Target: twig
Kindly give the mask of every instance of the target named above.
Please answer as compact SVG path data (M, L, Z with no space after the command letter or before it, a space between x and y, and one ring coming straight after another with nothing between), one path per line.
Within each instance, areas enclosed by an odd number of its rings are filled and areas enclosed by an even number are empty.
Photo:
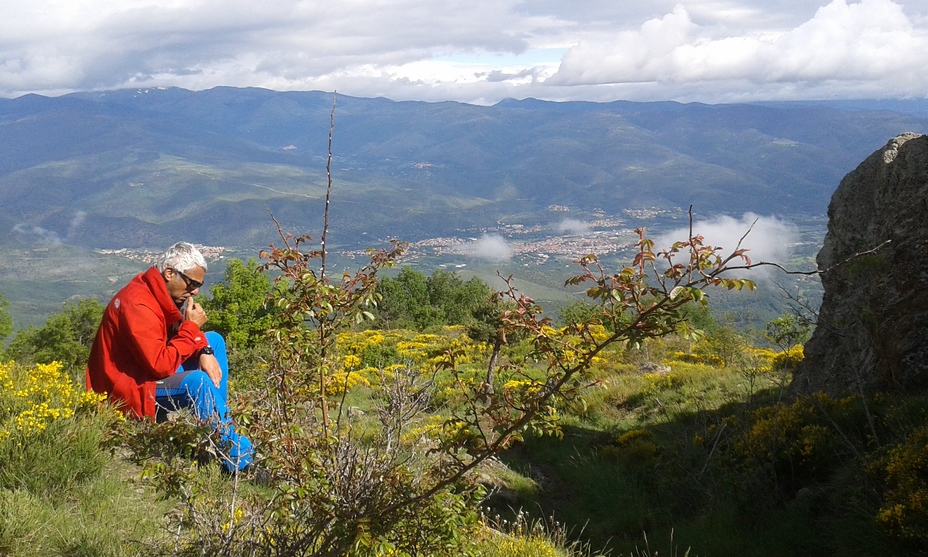
M320 272L320 281L325 284L326 260L327 252L326 243L329 226L329 218L330 198L332 187L331 165L333 157L334 118L337 100L337 96L333 92L333 103L330 115L330 127L328 141L328 154L326 167L327 185L324 214L324 224L321 237ZM325 368L328 344L325 340L327 336L325 320L320 319L318 328L320 339L320 380L319 384L320 394L320 399L324 401L325 393L325 383L326 377ZM323 426L328 435L329 429L328 410L327 405L323 404L321 409Z
M746 270L764 266L771 266L780 270L789 275L803 275L807 276L818 275L822 275L848 263L858 257L876 252L892 242L892 240L885 240L874 248L856 253L837 263L825 269L818 269L811 271L793 271L789 270L780 264L772 262L761 262L740 266L730 266L725 268L726 271L741 270Z
M333 103L330 115L330 128L328 138L328 152L326 168L327 184L324 213L324 224L321 236L321 261L320 280L324 280L326 268L326 257L327 253L326 244L329 227L329 216L330 198L332 187L332 182L331 165L333 158L333 148L334 118L336 107L337 97L335 92L333 92Z

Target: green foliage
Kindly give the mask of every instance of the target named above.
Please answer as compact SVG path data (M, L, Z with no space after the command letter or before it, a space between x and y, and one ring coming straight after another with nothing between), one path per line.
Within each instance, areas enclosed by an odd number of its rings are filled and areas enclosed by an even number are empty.
M152 464L146 472L150 475L160 475L159 482L163 494L176 496L182 493L183 481L191 478L187 476L195 463L205 463L217 457L217 451L220 441L215 431L207 424L197 422L188 410L180 410L169 420L159 423L149 419L133 421L125 424L117 432L119 441L129 452L129 458L137 464L145 465Z
M253 348L259 345L265 338L268 330L272 327L277 308L267 303L272 288L271 281L267 274L260 271L258 264L253 257L245 263L238 259L230 260L224 274L224 281L210 286L210 297L202 302L209 318L207 327L222 334L231 349Z
M438 309L432 307L429 295L426 275L409 267L403 267L396 278L385 277L381 279L378 288L381 299L377 307L378 322L383 323L384 328L406 328L423 329L431 325L438 325L442 320L442 316L438 316Z
M61 362L67 371L75 375L82 374L89 356L91 347L101 320L104 308L96 299L87 299L76 302L66 302L61 312L51 315L43 326L23 329L16 334L7 349L7 356L21 362L32 362L46 364L56 361Z
M457 274L439 269L429 276L405 266L395 278L385 277L379 281L378 292L382 298L378 305L377 315L385 328L407 328L421 330L444 325L457 325L472 326L485 321L480 314L487 312L488 302L494 294L493 290L483 281L475 277L465 281Z
M100 396L86 391L83 385L68 377L59 363L28 365L9 362L0 364L0 523L0 556L30 557L34 555L80 555L121 556L135 555L141 548L136 546L158 533L160 506L140 495L145 492L127 482L126 465L113 459L111 433L122 417L110 405L100 404Z
M598 319L598 311L596 306L585 300L578 300L562 307L558 313L558 320L561 325L566 326L576 326L585 323L591 323Z
M12 331L12 319L6 309L9 303L0 293L0 344Z
M928 425L915 429L904 442L892 447L886 456L874 465L885 482L885 492L883 501L877 516L878 521L892 533L903 538L924 544L928 543Z
M765 335L767 339L782 350L787 351L791 350L794 346L804 344L809 338L813 328L811 323L807 320L791 312L788 312L783 314L778 318L767 323Z
M733 366L747 347L747 343L743 336L730 327L718 327L713 331L707 335L703 343L698 344L695 351L699 354L715 357L724 366L729 367Z
M378 344L367 346L359 356L360 366L362 368L381 369L388 366L398 364L401 362L400 352L395 345L388 345Z
M698 329L705 334L709 334L715 332L720 326L718 322L713 316L709 306L698 303L685 304L681 309L681 316L684 322L694 329Z

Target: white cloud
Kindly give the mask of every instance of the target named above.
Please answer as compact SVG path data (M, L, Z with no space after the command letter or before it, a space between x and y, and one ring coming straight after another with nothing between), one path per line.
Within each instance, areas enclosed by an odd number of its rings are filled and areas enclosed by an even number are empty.
M87 213L84 211L80 210L75 213L68 227L67 236L70 240L78 230L86 219Z
M15 234L27 237L30 240L42 244L49 244L56 245L60 243L60 237L53 231L48 230L39 226L22 223L14 226L12 230Z
M765 262L783 265L787 262L792 246L799 238L798 230L793 224L773 216L759 216L753 213L746 213L740 219L728 216L693 223L693 233L704 237L703 243L720 249L719 254L725 258L737 249L741 240L741 248L748 248L747 255L753 263ZM668 248L675 242L686 240L690 230L681 228L663 235L655 239L655 251ZM770 276L774 268L761 266L750 272L764 278ZM732 265L744 265L744 261L740 260ZM743 275L747 278L757 278L757 276Z
M620 32L610 41L582 41L567 52L558 71L547 83L558 85L583 85L643 82L683 82L745 80L758 84L791 82L799 83L831 80L850 83L908 77L914 73L923 75L928 47L928 28L917 28L898 3L891 0L866 0L850 5L843 0L832 0L830 4L820 8L811 19L790 30L761 30L739 35L715 36L716 28L696 25L683 5L677 5L671 13L645 22L638 30ZM927 82L918 80L923 90Z
M561 221L557 226L557 230L563 233L579 235L589 232L590 228L587 223L576 219L569 219L569 218Z
M265 87L280 90L334 89L348 95L492 103L506 97L535 97L556 100L697 100L715 102L762 99L926 95L928 83L928 9L924 0L717 0L655 0L651 2L615 2L611 0L436 0L426 3L416 0L347 0L336 3L277 0L246 2L229 0L6 0L0 27L0 96L17 96L28 92L59 93L74 90L167 86L203 89L220 85Z
M493 234L485 234L480 238L468 244L465 248L466 253L477 258L492 262L506 262L510 260L512 255L512 251L510 246L502 236Z

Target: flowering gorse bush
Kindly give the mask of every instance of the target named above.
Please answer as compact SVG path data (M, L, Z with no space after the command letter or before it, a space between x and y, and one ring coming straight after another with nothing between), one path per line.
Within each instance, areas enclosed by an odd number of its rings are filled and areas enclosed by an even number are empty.
M771 363L771 367L776 370L786 370L790 371L795 369L804 358L804 352L803 345L796 345L788 349L777 353L773 357Z
M86 390L70 378L64 371L61 363L37 364L30 367L21 366L12 361L0 364L0 441L14 439L19 443L46 430L49 425L57 420L71 418L77 413L95 408L106 397Z
M925 543L928 539L928 479L925 474L928 467L928 426L921 426L913 431L905 442L899 444L892 448L885 457L873 465L875 471L884 478L885 490L882 504L877 514L877 521L891 533L900 537Z
M0 465L0 488L21 489L41 496L99 474L111 457L106 449L113 440L111 432L122 416L110 405L102 402L105 397L86 391L82 385L69 377L60 363L25 365L10 361L0 364Z
M859 405L855 403L855 397L835 398L819 392L723 418L720 423L712 425L694 439L694 443L710 450L718 443L718 465L725 474L731 474L734 469L741 472L734 475L746 482L754 481L767 486L780 493L795 493L798 489L827 477L838 465L835 455L862 451L856 444L865 445L860 439L852 440L845 428L861 419Z
M481 543L479 555L483 557L590 557L594 555L584 544L570 540L566 528L551 515L546 519L533 519L521 509L509 520L498 515L490 516L485 513L480 513L484 527L477 535Z

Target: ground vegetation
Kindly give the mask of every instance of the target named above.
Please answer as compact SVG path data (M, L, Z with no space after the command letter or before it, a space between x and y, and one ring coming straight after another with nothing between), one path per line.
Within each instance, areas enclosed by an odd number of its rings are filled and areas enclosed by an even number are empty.
M726 364L708 336L695 340L675 333L634 346L616 342L591 360L582 391L553 403L558 435L543 427L524 429L517 440L424 504L413 505L388 520L365 518L355 523L347 553L354 555L546 555L595 554L610 548L613 555L662 553L776 555L803 553L852 555L919 554L925 543L922 469L925 422L923 395L882 393L866 398L787 397L785 390L802 346L764 348L742 343L740 355ZM434 451L456 436L474 437L463 418L475 405L465 386L482 384L492 344L471 338L463 326L445 326L427 331L348 326L335 332L328 356L325 400L331 401L329 461L321 460L322 429L315 429L314 446L299 458L264 464L274 471L276 486L225 477L208 460L222 445L203 443L204 431L184 422L126 424L87 396L60 364L7 363L3 366L0 444L4 462L0 495L4 499L0 555L96 555L184 554L205 548L234 556L232 535L267 541L268 528L290 532L326 507L330 513L358 513L333 496L309 513L308 492L291 492L284 474L294 474L322 493L344 489L353 499L367 493L366 505L406 501L409 488L422 488L411 472L472 462L473 442L451 456ZM240 374L239 418L253 434L295 444L298 431L257 424L260 417L249 398L255 378ZM532 365L519 376L500 376L496 391L512 400L541 383L546 368ZM355 477L319 475L322 463L334 470L343 462L355 462L354 474L407 471L387 480L383 492ZM539 359L531 337L503 346L500 366ZM660 367L641 367L645 350ZM294 383L294 389L319 387L315 381ZM121 442L136 456L126 460L126 449L112 450ZM546 334L568 333L564 323ZM269 500L286 501L284 507L267 506ZM334 526L351 523L342 514Z
M556 324L510 275L499 293L446 272L426 278L409 272L392 285L381 274L399 260L407 246L395 240L354 271L333 272L327 261L334 108L329 138L325 220L318 249L310 236L286 233L275 219L279 241L260 254L261 260L227 275L229 289L255 288L245 309L233 307L220 287L214 303L236 352L263 351L240 359L261 364L237 378L233 417L258 450L252 468L230 474L221 473L222 435L180 411L169 422L125 421L97 395L87 393L67 370L80 368L90 306L68 307L45 325L60 334L51 349L34 330L11 342L11 353L21 360L0 366L0 496L6 503L0 524L0 554L368 557L633 554L845 555L918 554L926 547L923 466L926 421L919 393L878 393L838 398L821 393L792 397L786 387L802 353L796 323L773 323L767 332L780 351L754 346L749 337L724 326L697 328L712 290L749 291L755 284L729 272L753 267L745 247L724 253L693 232L659 252L642 228L637 229L633 260L613 271L593 254L579 258L569 286L583 289L587 302ZM124 497L138 512L113 519L110 501ZM38 528L32 517L58 516L51 527ZM249 330L252 319L266 319L264 331ZM57 348L65 362L42 361ZM376 328L378 315L394 321L389 328ZM415 330L393 327L402 319Z

